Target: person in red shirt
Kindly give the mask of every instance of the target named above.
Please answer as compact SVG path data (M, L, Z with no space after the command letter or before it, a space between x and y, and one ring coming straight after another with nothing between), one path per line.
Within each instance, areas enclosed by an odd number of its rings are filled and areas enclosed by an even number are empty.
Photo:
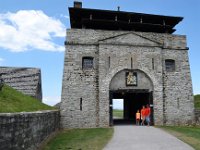
M144 105L141 110L141 118L142 122L141 125L144 125L144 123L146 116L146 109Z
M147 123L148 127L150 124L150 117L151 111L149 105L147 103L145 110L146 108L145 113L145 117L146 115L145 119Z

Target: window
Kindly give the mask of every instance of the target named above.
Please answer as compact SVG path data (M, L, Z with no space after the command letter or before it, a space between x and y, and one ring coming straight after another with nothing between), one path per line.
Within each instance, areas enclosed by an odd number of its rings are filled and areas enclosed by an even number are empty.
M80 111L82 111L82 98L80 98Z
M171 59L166 59L165 62L165 67L167 72L171 72L175 71L175 61Z
M152 68L154 71L154 58L152 58Z
M108 58L108 66L110 69L110 55Z
M85 69L93 69L93 57L83 57L82 62L82 68Z

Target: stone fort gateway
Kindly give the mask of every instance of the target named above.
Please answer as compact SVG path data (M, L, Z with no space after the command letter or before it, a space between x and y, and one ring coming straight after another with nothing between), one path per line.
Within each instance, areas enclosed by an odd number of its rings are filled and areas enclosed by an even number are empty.
M0 113L0 149L31 150L39 149L43 145L43 141L53 133L61 128L85 128L108 127L118 123L135 124L135 113L145 105L149 105L151 109L151 125L187 125L200 124L200 110L194 109L194 103L191 77L186 36L174 34L176 25L182 21L182 17L167 16L129 12L121 11L119 7L117 11L82 8L82 2L74 2L74 7L69 8L71 28L67 30L67 35L65 45L66 49L65 54L63 76L61 101L59 110L48 110L32 112L6 113ZM4 83L25 94L36 98L42 102L42 87L41 70L38 68L0 67L0 90ZM113 114L113 105L116 99L122 99L123 105L123 118L118 122Z
M61 107L61 127L66 128L108 127L113 124L112 104L114 99L123 99L124 115L125 120L134 122L136 111L144 105L149 104L152 112L151 117L152 123L156 125L168 125L191 124L194 119L194 107L192 86L188 53L189 48L187 47L185 35L176 35L172 33L176 31L174 28L184 18L180 17L164 16L130 12L90 9L82 8L82 3L76 1L73 7L69 8L71 28L67 30L67 39L64 66Z

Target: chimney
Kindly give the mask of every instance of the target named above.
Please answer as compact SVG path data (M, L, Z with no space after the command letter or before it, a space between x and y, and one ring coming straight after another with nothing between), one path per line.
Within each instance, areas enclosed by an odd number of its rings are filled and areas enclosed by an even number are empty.
M120 11L120 6L118 6L118 11Z
M74 1L74 8L82 8L82 2Z

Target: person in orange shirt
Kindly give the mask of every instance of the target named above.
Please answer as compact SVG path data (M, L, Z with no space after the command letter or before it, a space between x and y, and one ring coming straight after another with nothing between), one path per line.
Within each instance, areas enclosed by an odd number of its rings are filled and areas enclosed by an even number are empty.
M144 105L141 110L141 117L142 121L141 125L144 125L144 123L146 116L146 109Z
M145 111L146 115L145 120L146 120L148 127L150 124L150 117L151 111L149 105L147 103L146 108L146 113Z
M140 125L140 114L139 109L136 114L136 125Z

